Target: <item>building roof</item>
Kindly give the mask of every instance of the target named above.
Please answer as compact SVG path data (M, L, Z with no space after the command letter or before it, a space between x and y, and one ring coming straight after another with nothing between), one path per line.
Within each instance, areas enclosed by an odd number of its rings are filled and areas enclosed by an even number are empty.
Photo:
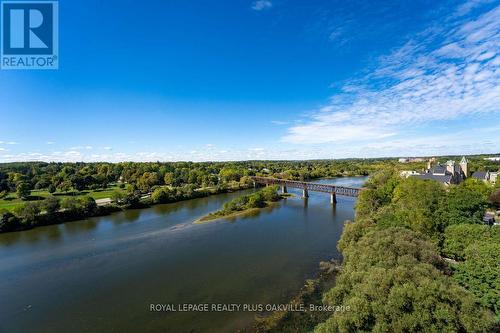
M463 156L460 162L461 164L464 163L468 163L468 161L465 156Z
M438 164L439 165L434 166L431 171L432 174L445 174L446 172L446 167Z
M487 172L481 171L477 171L472 174L472 178L474 178L478 179L483 180L487 179Z
M424 174L418 175L411 175L414 177L425 180L435 180L442 183L447 183L447 184L451 183L452 176L450 175L436 175L428 173Z

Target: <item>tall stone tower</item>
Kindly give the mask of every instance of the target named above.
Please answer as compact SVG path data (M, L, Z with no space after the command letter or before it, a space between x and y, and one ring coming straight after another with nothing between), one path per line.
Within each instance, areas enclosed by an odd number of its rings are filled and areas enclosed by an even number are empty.
M447 160L446 168L449 173L453 175L455 174L455 161L449 160L448 162Z
M460 162L460 166L466 178L467 176L468 178L468 162L464 155Z

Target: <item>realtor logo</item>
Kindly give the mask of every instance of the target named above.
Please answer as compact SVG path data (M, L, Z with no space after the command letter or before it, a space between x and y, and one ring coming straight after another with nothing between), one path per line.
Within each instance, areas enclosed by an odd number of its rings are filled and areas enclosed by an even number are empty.
M1 69L58 69L58 1L13 1L1 0Z

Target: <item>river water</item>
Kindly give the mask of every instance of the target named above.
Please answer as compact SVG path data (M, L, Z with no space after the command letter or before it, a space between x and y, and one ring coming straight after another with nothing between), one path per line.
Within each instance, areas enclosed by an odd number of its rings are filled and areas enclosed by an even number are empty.
M355 199L339 196L337 206L329 204L329 195L311 192L308 200L300 199L300 192L289 189L296 197L285 199L272 208L267 208L254 215L199 225L191 223L196 219L220 208L223 203L248 191L219 195L171 204L157 205L147 209L125 211L102 217L38 228L23 232L0 234L0 332L62 332L233 332L252 325L255 312L150 312L150 304L168 304L177 308L183 304L217 303L224 304L283 304L300 289L306 279L315 276L319 261L333 258L340 259L336 244L342 232L344 220L353 219ZM362 176L336 179L324 179L317 182L360 187L366 179Z

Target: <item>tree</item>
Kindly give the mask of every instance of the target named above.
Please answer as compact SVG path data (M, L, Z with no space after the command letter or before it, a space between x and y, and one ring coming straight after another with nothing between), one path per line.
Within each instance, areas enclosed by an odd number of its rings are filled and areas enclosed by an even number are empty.
M365 184L366 190L361 192L358 200L356 204L356 213L357 217L364 217L368 216L374 212L379 208L390 203L392 199L395 187L403 180L391 169L384 169L374 174Z
M140 178L138 182L138 185L141 190L147 192L145 191L150 191L153 186L155 185L159 185L159 181L158 174L153 172L145 172Z
M65 180L60 183L59 183L57 188L62 192L66 192L70 191L70 190L72 186L72 182L69 180Z
M469 181L468 185L463 184L450 188L449 192L446 198L446 202L443 202L441 211L443 223L447 225L451 224L472 223L482 223L482 219L487 205L486 196L482 189L483 184L478 185Z
M71 184L72 187L76 190L80 192L86 189L86 183L85 178L78 174L71 176L70 180Z
M47 214L52 214L56 212L60 209L60 203L59 199L52 195L49 195L42 203L42 209L44 209L45 210Z
M461 332L487 332L495 325L492 314L480 306L478 299L461 287L451 278L443 274L440 270L444 265L438 254L435 246L413 231L401 228L378 229L373 227L356 242L349 245L343 250L344 262L342 271L336 281L336 285L324 295L324 303L331 305L343 305L350 310L333 314L328 320L317 327L315 332L365 332L369 331L382 332Z
M173 184L174 180L174 173L170 172L166 172L164 176L164 181L165 185L171 186Z
M445 227L442 222L438 213L441 204L446 195L443 185L434 181L422 180L411 177L402 181L394 189L393 196L390 204L380 209L374 216L375 220L382 226L399 226L406 227L438 240Z
M75 212L77 211L79 207L79 203L77 199L72 197L66 197L62 199L60 205L63 210L71 212Z
M492 237L495 237L495 228L492 228L486 225L478 224L457 224L448 226L445 230L442 254L447 257L459 260L465 260L465 249L470 245L478 241L495 241ZM496 241L500 243L500 237Z
M0 211L0 232L4 232L13 231L15 230L19 223L19 222L15 215L5 210L1 210L3 211Z
M224 167L219 173L219 175L222 181L226 182L233 181L239 181L241 177L242 177L244 173L242 170L233 168L228 168Z
M30 196L31 192L31 190L29 184L25 182L19 182L16 187L16 193L19 199L25 200Z
M495 191L490 194L489 198L489 202L493 205L498 209L500 209L500 189L496 189ZM496 182L499 183L500 183L500 179Z
M37 202L26 202L25 204L18 206L14 209L15 214L20 220L22 225L28 226L32 226L36 224L36 220L41 211L40 206Z
M125 194L121 191L113 191L111 194L111 199L115 202L119 204L125 197Z
M153 191L151 198L152 198L153 202L158 203L166 203L172 201L172 197L174 196L174 191L167 188L158 188Z
M56 187L55 185L51 183L48 188L48 192L51 193L51 194L56 192Z
M85 216L92 216L96 214L98 210L98 206L93 198L88 196L84 196L84 197L78 199L79 202L80 210L84 217Z
M454 278L461 284L477 296L483 305L488 307L494 311L498 322L500 322L500 266L498 260L500 256L500 236L498 239L475 242L469 245L465 250L465 262L454 266Z

